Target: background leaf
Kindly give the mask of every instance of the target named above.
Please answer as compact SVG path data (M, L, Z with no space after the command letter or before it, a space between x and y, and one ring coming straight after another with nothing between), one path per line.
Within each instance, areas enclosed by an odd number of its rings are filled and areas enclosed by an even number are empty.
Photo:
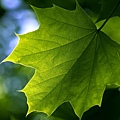
M67 9L72 9L70 10L75 9L75 0L24 0L27 2L31 5L42 8L50 7L54 6L52 5L54 4Z
M97 22L107 18L111 12L115 7L118 3L119 1L119 5L115 11L112 15L111 17L116 16L120 16L120 11L119 13L120 9L120 4L119 0L101 0L100 2L102 6L100 14L98 18Z
M64 103L58 107L52 115L53 116L66 120L71 120L69 119L75 120L79 120L79 119L75 114L73 109L69 102L65 102L67 103Z

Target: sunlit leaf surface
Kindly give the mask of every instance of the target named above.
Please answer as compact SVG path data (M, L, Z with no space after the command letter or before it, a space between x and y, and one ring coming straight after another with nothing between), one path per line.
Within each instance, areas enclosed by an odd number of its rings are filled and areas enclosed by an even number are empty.
M77 116L81 117L83 113L91 107L95 105L101 105L102 96L105 89L108 84L112 84L119 85L120 83L120 45L113 41L106 35L102 32L97 31L96 27L87 14L83 11L81 7L77 5L76 10L71 11L58 7L54 5L52 8L48 8L44 9L40 8L34 8L41 25L39 29L33 32L23 35L19 35L20 39L20 43L18 45L9 57L4 61L10 61L32 67L34 68L36 72L30 81L23 90L27 96L27 100L29 107L28 113L33 111L37 111L46 113L50 115L63 103L69 101L71 104Z

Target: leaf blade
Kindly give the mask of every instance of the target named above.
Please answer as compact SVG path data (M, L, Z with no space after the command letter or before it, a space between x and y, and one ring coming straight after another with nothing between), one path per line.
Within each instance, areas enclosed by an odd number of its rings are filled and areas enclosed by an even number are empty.
M112 79L117 75L119 80L118 72L109 65L113 62L120 63L118 52L120 48L119 44L114 42L104 34L101 32L97 33L96 27L87 14L78 5L75 11L71 11L65 10L56 6L51 7L53 8L40 9L42 8L34 8L41 24L40 28L34 32L23 35L19 35L20 39L20 42L16 48L10 56L5 60L7 61L9 60L13 62L18 63L35 68L36 71L33 77L27 85L23 90L27 97L29 108L28 113L35 111L44 112L50 115L54 112L57 107L63 103L69 101L73 107L76 114L81 117L86 110L95 105L99 105L100 106L103 94L107 84L109 83L113 84ZM113 47L112 55L114 52L116 59L112 58L109 51L110 47ZM119 65L117 70L120 71ZM109 61L110 58L111 63ZM115 54L117 52L118 54Z

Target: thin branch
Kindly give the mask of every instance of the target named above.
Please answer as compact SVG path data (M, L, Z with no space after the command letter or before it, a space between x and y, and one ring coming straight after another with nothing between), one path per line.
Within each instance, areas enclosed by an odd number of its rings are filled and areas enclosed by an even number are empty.
M101 26L97 31L99 32L104 26L112 15L115 11L119 5L120 4L120 0L115 7L113 9L107 18Z

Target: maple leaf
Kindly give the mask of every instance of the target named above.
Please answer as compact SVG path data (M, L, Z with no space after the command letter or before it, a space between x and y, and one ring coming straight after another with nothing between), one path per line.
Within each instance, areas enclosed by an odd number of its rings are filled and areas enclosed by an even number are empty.
M111 84L120 85L120 45L112 40L106 35L102 32L98 31L95 25L88 16L82 9L78 4L76 9L72 11L66 10L62 8L58 7L54 5L52 8L45 8L47 9L37 8L33 7L41 24L40 28L33 32L23 35L19 35L21 41L8 58L3 61L9 61L31 67L35 69L35 73L30 81L22 91L24 92L27 97L27 101L29 108L28 113L35 111L43 112L51 115L56 109L59 106L63 103L69 101L71 104L77 116L81 117L86 110L95 105L101 105L102 97L106 86Z

